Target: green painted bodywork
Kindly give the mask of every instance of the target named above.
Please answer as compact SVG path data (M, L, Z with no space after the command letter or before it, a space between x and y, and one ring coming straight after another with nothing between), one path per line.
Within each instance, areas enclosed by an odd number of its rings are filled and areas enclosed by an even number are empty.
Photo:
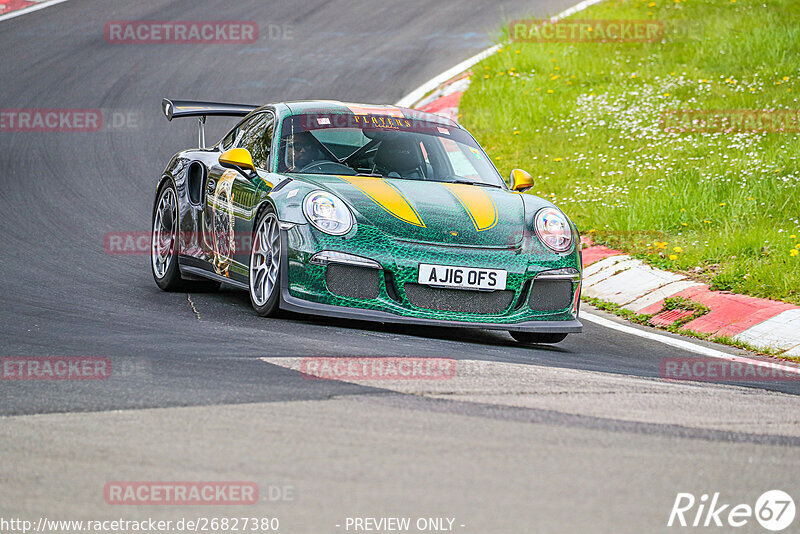
M489 196L497 214L496 224L479 231L465 208L444 184L437 182L385 178L385 182L401 193L424 223L424 227L398 219L346 179L335 175L277 174L277 158L272 157L269 167L248 180L239 175L232 186L234 223L237 244L250 237L259 214L268 205L286 227L286 263L289 295L307 302L387 312L397 316L463 322L509 324L533 321L572 321L577 318L577 299L573 293L572 306L544 313L531 310L522 291L530 288L529 282L539 273L567 267L582 272L577 229L572 226L574 242L568 253L558 254L543 245L533 231L534 216L540 209L554 206L542 198L505 189L471 186L458 186L477 189ZM405 283L417 283L419 263L501 269L507 270L507 289L515 293L510 305L503 313L490 315L424 309L413 306L405 295ZM338 251L374 260L381 265L379 296L373 299L348 298L333 294L326 286L326 266L310 263L311 256L322 251ZM311 226L303 214L302 203L308 193L321 189L335 195L347 204L356 219L353 229L345 236L330 236ZM191 243L182 243L182 250L197 250L190 255L213 266L215 253L208 232L216 211L226 207L215 205L209 194L209 202L201 209L192 209L181 203L181 230L203 238ZM218 146L211 149L190 151L176 155L164 175L175 180L181 198L185 199L187 162L200 160L207 166L210 177L218 180L224 171L217 162L221 150ZM272 154L277 154L283 119L297 113L351 113L344 104L325 102L303 102L272 105L264 108L275 114ZM230 262L226 276L241 283L247 283L249 256L241 246ZM448 119L404 109L406 115L438 122L451 128L459 126ZM580 285L576 283L573 291L579 291Z
M397 219L386 213L360 191L335 176L298 175L280 192L286 195L294 188L299 190L291 199L298 199L293 209L298 210L306 193L321 189L332 192L347 202L356 217L355 229L341 237L328 235L306 223L297 225L287 232L289 293L294 297L317 303L371 309L417 318L471 322L515 323L536 320L575 320L575 310L568 309L551 312L534 312L527 305L527 300L516 310L524 284L541 272L570 267L581 270L579 253L576 247L566 254L555 254L541 243L526 223L540 208L552 205L536 197L495 189L486 189L498 207L498 222L493 229L477 232L463 207L455 201L442 184L400 180L402 190L426 224L426 228L420 228ZM508 270L507 289L515 291L512 303L504 313L489 315L432 310L414 307L406 298L404 284L418 282L418 267L420 263L502 269ZM325 266L308 263L311 257L322 250L343 252L371 259L380 263L384 271L390 273L400 302L389 296L386 275L380 277L380 296L376 299L360 299L338 296L328 291L325 280ZM450 231L458 231L457 238Z

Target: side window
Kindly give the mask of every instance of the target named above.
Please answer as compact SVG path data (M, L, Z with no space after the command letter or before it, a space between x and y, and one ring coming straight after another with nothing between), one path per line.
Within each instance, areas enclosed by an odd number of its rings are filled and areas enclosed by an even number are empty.
M226 151L234 147L234 144L242 129L248 121L244 121L239 124L233 129L224 137L220 143L220 145L223 151Z
M273 124L274 122L272 113L262 113L251 118L252 119L240 127L243 131L238 142L238 146L242 148L246 148L251 154L256 167L263 169L267 169L268 165L273 135Z

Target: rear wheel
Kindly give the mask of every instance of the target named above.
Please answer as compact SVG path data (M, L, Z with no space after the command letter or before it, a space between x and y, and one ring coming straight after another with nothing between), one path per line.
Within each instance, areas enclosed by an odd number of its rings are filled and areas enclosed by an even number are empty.
M184 288L184 282L180 276L177 258L177 248L178 212L176 191L172 181L168 180L160 190L154 207L151 240L151 264L153 276L156 283L163 291L176 291Z
M510 331L511 336L517 341L522 344L553 344L561 342L567 337L568 333L538 333L514 331Z
M159 288L165 291L211 291L219 288L220 283L213 281L188 281L181 278L178 262L178 205L175 187L170 179L160 189L154 207L151 240L151 266L154 279Z
M280 226L277 216L273 210L268 207L262 213L256 222L250 258L249 277L249 290L251 303L255 311L260 315L264 317L277 315L279 308L281 251Z

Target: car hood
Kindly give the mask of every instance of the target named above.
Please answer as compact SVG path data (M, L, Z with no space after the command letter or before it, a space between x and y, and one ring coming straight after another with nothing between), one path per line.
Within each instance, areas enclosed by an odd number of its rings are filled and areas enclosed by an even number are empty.
M330 191L346 201L354 210L357 216L395 238L428 243L493 247L511 247L521 242L525 222L523 201L520 194L503 189L477 186L426 181L368 177L323 175L295 175L295 177Z

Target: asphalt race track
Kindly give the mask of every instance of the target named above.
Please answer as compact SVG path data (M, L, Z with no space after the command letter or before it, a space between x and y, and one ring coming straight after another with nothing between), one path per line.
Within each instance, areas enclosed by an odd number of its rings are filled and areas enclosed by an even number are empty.
M254 103L312 98L391 104L428 79L487 47L500 22L515 16L556 14L573 1L352 1L73 0L0 23L0 108L102 108L106 122L101 132L0 132L0 356L93 356L109 358L118 373L103 381L0 381L0 517L67 519L217 517L242 515L280 518L281 533L344 533L346 517L455 517L454 530L466 533L578 532L664 532L677 492L718 493L726 503L751 503L767 489L793 490L800 476L798 381L740 384L669 382L659 378L663 358L698 355L584 322L584 332L552 347L521 348L507 333L379 325L298 316L267 320L254 314L245 292L163 293L153 283L147 254L109 254L103 240L108 232L147 232L156 181L171 155L197 142L194 121L166 122L158 108L162 97ZM244 480L258 483L262 502L240 507L109 506L102 497L105 483L123 481ZM436 357L457 359L456 377L443 381L349 383L302 378L298 360L307 356ZM106 43L102 29L108 20L256 20L262 37L252 45L127 45ZM215 143L231 123L209 118L207 140ZM291 497L270 498L273 487L291 488ZM752 523L742 532L761 531Z

